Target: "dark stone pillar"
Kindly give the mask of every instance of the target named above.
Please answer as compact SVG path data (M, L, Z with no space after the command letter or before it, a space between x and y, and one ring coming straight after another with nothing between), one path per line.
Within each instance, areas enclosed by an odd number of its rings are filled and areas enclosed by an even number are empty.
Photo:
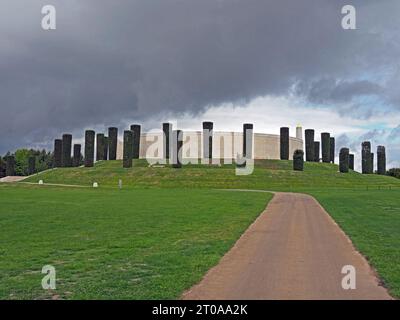
M85 133L85 156L84 163L85 167L93 167L94 163L94 154L95 136L95 132L91 130L87 130Z
M385 175L386 173L386 156L385 147L383 146L378 146L377 149L377 173L381 175Z
M252 159L253 155L253 124L244 124L243 127L243 158L246 159Z
M335 139L334 137L330 137L330 162L333 163L334 163L335 159Z
M349 154L349 168L350 170L354 170L354 154Z
M289 160L289 128L287 127L281 127L280 130L280 159L283 160Z
M365 174L369 174L371 171L371 145L369 141L364 141L362 144L362 153L361 151L362 159L362 173Z
M132 166L133 152L133 147L134 135L133 131L129 130L125 130L124 132L123 139L123 167L126 168L131 168Z
M64 134L62 138L62 167L71 167L72 165L71 157L72 147L72 135L68 134Z
M293 170L298 171L303 171L304 165L304 153L302 150L296 149L293 155Z
M104 147L103 152L104 150L103 160L108 160L108 150L109 142L108 137L104 136Z
M320 160L320 142L315 141L314 144L314 160L315 162L319 162Z
M105 143L104 138L104 134L100 133L96 135L96 159L97 161L104 160L104 147Z
M314 145L314 133L315 133L313 129L306 129L305 132L305 141L306 157L306 161L315 161L314 150L315 146Z
M172 133L172 164L173 168L181 168L182 166L182 156L183 136L183 132L180 130L174 130Z
M163 123L163 151L164 159L170 159L171 147L170 140L171 142L172 134L172 124L170 123Z
M371 153L370 166L370 173L373 174L374 172L374 153Z
M118 128L112 127L111 126L108 130L108 135L109 145L108 150L109 148L109 160L116 160L117 156L118 135Z
M205 159L211 161L213 156L212 152L213 144L213 122L203 122L202 127L203 125L203 159Z
M36 171L36 158L34 156L30 156L28 159L28 175L33 175Z
M56 139L54 142L54 153L53 166L54 168L58 168L62 166L62 140L60 139Z
M135 125L131 125L131 130L133 133L133 159L139 159L140 155L140 144L141 130L141 126L137 124L133 124Z
M81 164L81 145L79 144L74 144L73 151L73 167L79 167Z
M340 149L339 158L339 171L343 173L348 173L349 169L349 149L347 148L342 148Z
M321 140L322 158L322 162L327 163L331 162L330 161L330 134L325 132L326 133L321 133Z

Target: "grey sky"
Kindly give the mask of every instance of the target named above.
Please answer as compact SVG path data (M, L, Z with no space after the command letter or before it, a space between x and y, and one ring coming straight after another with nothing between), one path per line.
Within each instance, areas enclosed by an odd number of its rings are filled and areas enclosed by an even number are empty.
M400 31L400 0L377 1L367 0L342 1L338 0L154 0L150 1L106 0L2 0L0 18L0 154L24 146L46 145L64 132L73 132L78 138L86 128L102 128L113 125L121 126L127 122L139 121L149 126L160 119L188 114L199 118L208 107L228 103L243 105L260 96L289 97L303 101L302 108L330 108L344 118L369 119L382 114L398 114L400 110ZM57 10L57 30L48 32L41 30L41 7L46 4L54 4ZM352 3L357 9L357 30L344 31L341 27L341 6ZM269 106L265 106L265 113L270 112Z

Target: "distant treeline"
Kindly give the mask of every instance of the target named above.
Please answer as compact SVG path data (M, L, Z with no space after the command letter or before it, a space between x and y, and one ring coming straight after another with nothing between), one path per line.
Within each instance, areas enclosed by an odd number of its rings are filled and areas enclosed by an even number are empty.
M392 168L387 171L387 175L392 176L396 178L399 178L400 180L400 168Z
M53 154L45 150L23 149L19 149L14 153L8 153L2 157L0 155L0 177L4 177L6 173L6 160L8 156L15 156L15 171L16 175L20 176L24 176L28 175L28 160L31 156L35 158L35 171L38 172L43 171L49 169L53 167Z

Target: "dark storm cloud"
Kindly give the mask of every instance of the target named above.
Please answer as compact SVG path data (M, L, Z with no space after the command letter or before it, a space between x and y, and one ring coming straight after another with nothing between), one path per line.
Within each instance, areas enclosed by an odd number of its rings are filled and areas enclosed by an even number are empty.
M371 141L375 143L379 143L379 142L385 134L386 133L385 130L382 130L374 129L372 130L367 132L360 136L359 140L362 141Z
M370 81L364 80L350 81L334 79L335 78L324 78L312 82L308 84L304 83L297 88L300 95L305 95L309 101L320 104L327 104L340 102L344 103L347 102L351 102L353 98L363 96L374 96L382 94L384 90L379 84Z
M352 142L350 138L345 134L342 134L335 138L335 153L338 154L341 148L346 147L350 148L350 150L355 146L351 144L353 143Z
M120 125L126 121L153 119L168 114L176 115L182 112L199 113L209 106L227 102L244 102L261 95L287 95L296 92L312 102L326 103L333 106L356 97L373 94L396 107L397 91L384 85L381 80L370 77L393 70L399 54L398 34L400 2L395 0L382 2L364 0L351 1L358 9L358 30L344 31L340 24L341 19L340 8L349 1L317 0L294 1L290 0L162 0L144 1L102 0L38 1L6 0L1 3L0 22L0 153L18 146L45 142L66 131L81 134L84 128L96 126ZM44 32L40 27L41 7L50 2L57 7L57 31ZM391 84L398 84L398 78L389 74Z

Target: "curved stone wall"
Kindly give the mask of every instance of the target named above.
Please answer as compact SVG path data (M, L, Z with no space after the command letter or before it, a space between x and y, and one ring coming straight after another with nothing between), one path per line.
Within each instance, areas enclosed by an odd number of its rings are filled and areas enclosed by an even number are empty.
M220 159L236 159L236 155L241 155L243 151L243 133L239 132L213 132L213 158ZM280 136L271 134L254 133L253 144L253 159L280 159ZM163 145L162 132L157 132L153 133L147 133L141 134L140 149L140 158L147 158L151 159L163 157ZM198 131L183 131L183 159L201 159L203 154L202 149L202 132ZM300 138L290 137L289 142L290 160L296 148L303 150L303 140ZM123 151L123 144L121 139L118 144L117 153L117 159L122 159Z

